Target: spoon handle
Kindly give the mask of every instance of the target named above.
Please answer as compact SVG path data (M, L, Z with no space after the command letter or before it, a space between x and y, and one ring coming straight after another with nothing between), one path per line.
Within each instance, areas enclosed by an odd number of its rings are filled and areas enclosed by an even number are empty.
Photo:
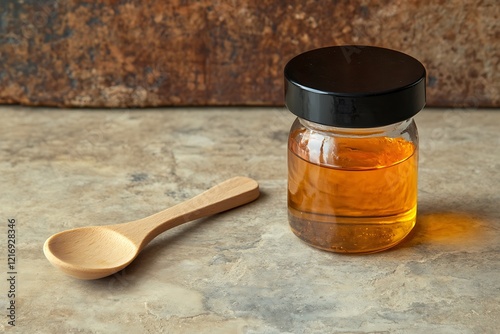
M235 177L221 183L186 201L142 219L128 223L108 226L108 228L115 230L125 235L138 246L139 250L146 246L150 241L160 234L174 227L190 221L225 211L253 201L259 197L259 188L258 184L255 180L245 177Z

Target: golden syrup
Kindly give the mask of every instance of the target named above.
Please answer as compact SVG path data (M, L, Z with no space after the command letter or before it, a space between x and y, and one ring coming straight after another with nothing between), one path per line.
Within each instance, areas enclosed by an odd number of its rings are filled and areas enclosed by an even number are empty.
M288 148L288 163L289 167L288 186L288 204L289 220L292 231L305 242L315 247L330 251L347 253L374 252L389 248L400 242L414 227L416 219L417 195L417 150L413 143L402 138L378 137L337 137L327 136L318 132L309 132L302 128L291 133Z

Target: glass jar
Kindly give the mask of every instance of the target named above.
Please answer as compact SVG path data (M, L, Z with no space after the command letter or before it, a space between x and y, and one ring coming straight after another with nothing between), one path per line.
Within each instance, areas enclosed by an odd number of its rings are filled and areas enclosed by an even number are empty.
M328 251L348 253L367 253L379 251L392 247L405 238L416 223L417 197L418 132L413 117L425 106L425 69L421 63L406 54L384 48L357 46L337 46L313 50L299 55L289 61L285 68L285 94L286 104L290 111L298 116L291 128L288 143L288 212L291 229L301 239L312 246Z

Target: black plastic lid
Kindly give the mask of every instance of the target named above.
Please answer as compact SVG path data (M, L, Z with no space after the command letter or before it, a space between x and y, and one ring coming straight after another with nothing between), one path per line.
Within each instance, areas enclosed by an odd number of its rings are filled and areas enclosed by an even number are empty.
M300 54L289 61L284 69L285 83L285 97L287 109L299 117L317 123L330 126L353 128L365 128L383 126L403 121L412 117L425 106L425 82L426 72L424 66L416 59L398 51L377 47L348 45L322 48L313 50Z

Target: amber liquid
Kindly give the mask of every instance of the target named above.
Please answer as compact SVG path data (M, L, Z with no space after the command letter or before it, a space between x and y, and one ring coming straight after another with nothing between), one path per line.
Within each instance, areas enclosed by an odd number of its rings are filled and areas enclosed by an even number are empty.
M289 222L294 233L308 244L328 251L352 253L381 251L397 244L408 234L415 225L417 198L417 156L414 144L402 138L376 137L362 138L333 138L320 134L309 133L304 129L298 129L299 133L292 133L289 142L288 163L289 167L288 194Z

